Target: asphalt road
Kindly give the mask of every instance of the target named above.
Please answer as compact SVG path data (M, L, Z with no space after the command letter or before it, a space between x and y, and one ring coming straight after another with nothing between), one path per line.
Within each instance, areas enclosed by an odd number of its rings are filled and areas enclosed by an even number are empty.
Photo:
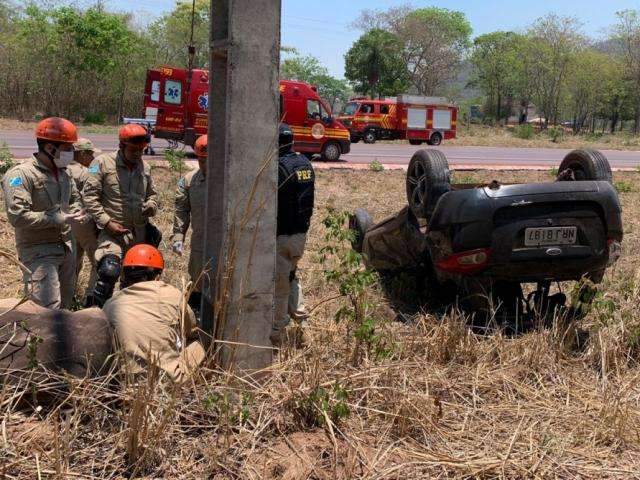
M547 168L557 167L568 150L562 149L495 147L460 147L443 145L436 147L445 153L452 167L484 167ZM370 145L360 143L352 145L351 153L343 156L336 166L346 167L352 164L368 164L375 160L386 165L407 165L413 153L422 148L435 148L423 146L413 146L406 144L376 144ZM18 158L29 156L35 150L33 137L31 131L0 131L0 146L3 141L8 144L13 154ZM640 152L630 151L603 150L614 169L633 169L640 165ZM112 135L97 134L89 136L100 150L114 150L117 146L117 139ZM168 144L163 140L154 140L153 145L160 151Z

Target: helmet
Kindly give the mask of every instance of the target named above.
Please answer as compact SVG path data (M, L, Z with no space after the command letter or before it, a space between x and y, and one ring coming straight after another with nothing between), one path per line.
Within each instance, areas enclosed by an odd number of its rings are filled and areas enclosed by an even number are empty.
M102 151L96 148L95 149L93 142L86 138L79 138L74 144L74 151L88 151L97 154Z
M285 154L291 151L293 146L294 136L293 132L289 126L289 125L282 123L279 126L279 150L281 155Z
M164 263L163 256L157 248L147 244L138 244L129 249L124 258L123 265L124 268L133 267L141 267L162 270L164 269Z
M208 151L207 149L208 145L208 138L207 134L199 137L195 143L194 147L194 151L197 157L207 157Z
M146 128L140 125L136 124L127 124L122 127L119 131L119 139L121 143L144 144L149 144L151 140L150 136Z
M62 143L73 143L78 140L77 129L73 123L66 119L58 117L49 117L39 122L36 128L35 133L36 139L45 140Z

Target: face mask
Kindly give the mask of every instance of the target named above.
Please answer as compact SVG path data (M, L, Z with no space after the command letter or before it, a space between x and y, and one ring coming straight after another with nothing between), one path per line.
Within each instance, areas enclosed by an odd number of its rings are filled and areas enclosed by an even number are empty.
M74 159L74 151L59 151L59 156L53 159L53 160L57 168L66 168Z

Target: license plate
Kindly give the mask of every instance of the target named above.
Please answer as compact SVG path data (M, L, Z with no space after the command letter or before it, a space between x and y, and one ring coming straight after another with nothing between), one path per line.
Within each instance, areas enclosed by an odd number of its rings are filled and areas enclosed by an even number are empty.
M560 245L572 245L576 243L577 237L577 227L571 226L565 227L553 227L527 228L525 231L525 246L537 246Z

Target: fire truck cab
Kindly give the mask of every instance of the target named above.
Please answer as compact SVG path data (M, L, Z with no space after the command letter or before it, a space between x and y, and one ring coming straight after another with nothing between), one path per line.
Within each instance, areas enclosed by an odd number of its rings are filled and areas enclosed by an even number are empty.
M362 140L366 143L374 143L378 140L383 139L392 140L405 139L415 146L424 143L432 145L439 145L443 140L455 138L456 134L458 107L448 102L446 98L438 97L428 97L402 94L393 99L375 100L364 98L355 98L345 105L343 112L339 119L349 130L351 135L351 141L355 143Z
M154 137L166 139L171 142L181 142L192 147L198 137L207 133L208 119L209 74L207 70L196 69L192 71L191 84L188 88L188 70L169 67L148 70L144 99L145 119L151 124L155 124L153 131ZM318 94L316 87L303 82L291 81L281 81L279 86L280 100L280 118L290 125L294 133L295 150L308 155L320 154L323 160L334 161L350 151L350 132L331 114L331 110Z

